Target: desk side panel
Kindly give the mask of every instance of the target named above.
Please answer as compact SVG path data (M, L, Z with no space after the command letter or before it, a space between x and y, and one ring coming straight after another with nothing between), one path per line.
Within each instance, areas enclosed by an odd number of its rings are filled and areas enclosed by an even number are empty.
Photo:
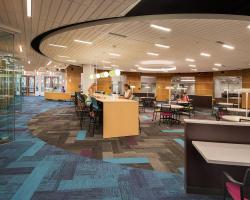
M139 135L139 117L138 102L103 102L103 137L105 138L120 137L126 136Z
M220 124L205 124L187 123L185 127L185 181L186 191L190 193L222 194L223 185L223 176L222 172L225 171L229 172L232 176L241 181L243 177L247 167L236 166L222 165L212 164L208 164L192 144L192 140L193 141L220 142L227 143L250 144L250 127L248 126L218 125Z

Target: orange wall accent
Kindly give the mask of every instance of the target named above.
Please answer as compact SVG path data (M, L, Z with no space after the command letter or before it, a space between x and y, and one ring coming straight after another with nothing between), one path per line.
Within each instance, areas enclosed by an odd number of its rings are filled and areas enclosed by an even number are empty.
M202 96L213 96L214 94L214 88L213 77L213 73L198 73L200 74L196 74L195 77L196 82L195 85L195 95Z
M130 72L132 73L123 73L123 75L125 75L127 79L126 83L127 82L130 86L135 86L134 90L133 88L134 93L139 93L141 88L141 86L140 73L134 73Z
M109 78L103 78L97 79L97 90L100 91L104 91L106 95L107 94L111 94L111 90L112 82L111 77L107 77Z
M67 66L66 73L66 78L67 88L66 86L67 91L65 92L71 93L78 92L80 91L81 79L81 73L83 73L83 69L82 67L74 66L69 66L68 68Z
M169 99L169 90L164 88L167 88L165 87L171 86L171 80L172 76L169 74L160 74L156 76L156 100L159 101L165 101Z

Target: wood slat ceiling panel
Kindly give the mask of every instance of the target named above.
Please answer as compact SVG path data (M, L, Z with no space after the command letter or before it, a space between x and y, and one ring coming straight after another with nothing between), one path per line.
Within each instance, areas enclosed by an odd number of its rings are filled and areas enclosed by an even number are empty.
M38 67L45 66L49 59L38 54L31 49L30 43L33 38L39 34L46 31L60 26L78 22L82 22L87 20L120 16L124 14L125 9L134 4L137 0L127 0L129 1L118 0L114 1L110 0L32 0L32 18L28 18L26 15L26 0L1 0L0 13L0 23L20 30L22 32L19 36L17 33L15 40L15 50L17 55L22 59L26 69L36 69L33 67ZM20 54L18 45L23 45L24 52ZM31 65L26 64L28 60L32 61Z
M76 59L81 63L97 63L101 64L101 60L111 60L115 63L125 67L123 69L127 70L131 68L142 60L149 59L162 59L173 60L181 72L190 71L189 63L184 60L189 57L195 59L199 70L204 71L212 70L214 63L221 63L227 66L227 70L247 67L250 60L248 56L250 52L250 32L246 27L249 22L243 21L198 19L168 19L164 20L126 22L114 24L102 25L66 32L48 39L42 46L43 52L58 60L57 54L63 53L72 59ZM69 46L65 49L57 48L53 53L45 43L56 41L60 42L59 44ZM173 30L169 33L150 28L151 23L171 28ZM217 40L234 45L237 48L233 51L225 49L221 45L216 43ZM84 45L73 42L73 39L79 39L87 41L92 41L94 45ZM158 43L170 45L171 49L163 49L154 46L154 43ZM108 52L120 53L122 56L114 60L109 57ZM200 56L201 51L212 54L211 58L207 58ZM160 57L154 57L146 55L147 52L152 52L159 53ZM125 35L128 38L119 37L108 34L110 32Z

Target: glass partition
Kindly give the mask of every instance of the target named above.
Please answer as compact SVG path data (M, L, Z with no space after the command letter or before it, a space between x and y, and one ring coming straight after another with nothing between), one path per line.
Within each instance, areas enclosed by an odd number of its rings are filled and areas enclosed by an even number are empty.
M16 88L15 81L15 65L13 53L14 41L14 35L6 32L0 31L0 143L8 142L14 140L14 136L15 114L15 92Z
M184 93L188 95L195 95L195 77L187 77L175 76L177 77L173 77L171 80L172 91L173 99L180 99Z

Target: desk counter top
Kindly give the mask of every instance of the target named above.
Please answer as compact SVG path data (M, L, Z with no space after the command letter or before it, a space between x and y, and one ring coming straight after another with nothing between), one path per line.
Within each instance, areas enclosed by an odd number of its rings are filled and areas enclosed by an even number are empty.
M227 165L246 166L250 166L250 145L248 144L240 144L226 143L208 142L196 141L192 141L192 143L197 150L202 156L206 161L207 163L220 164Z
M104 103L109 102L113 102L128 103L139 103L136 101L127 99L116 97L105 95L96 94L94 95L96 99L96 100Z

